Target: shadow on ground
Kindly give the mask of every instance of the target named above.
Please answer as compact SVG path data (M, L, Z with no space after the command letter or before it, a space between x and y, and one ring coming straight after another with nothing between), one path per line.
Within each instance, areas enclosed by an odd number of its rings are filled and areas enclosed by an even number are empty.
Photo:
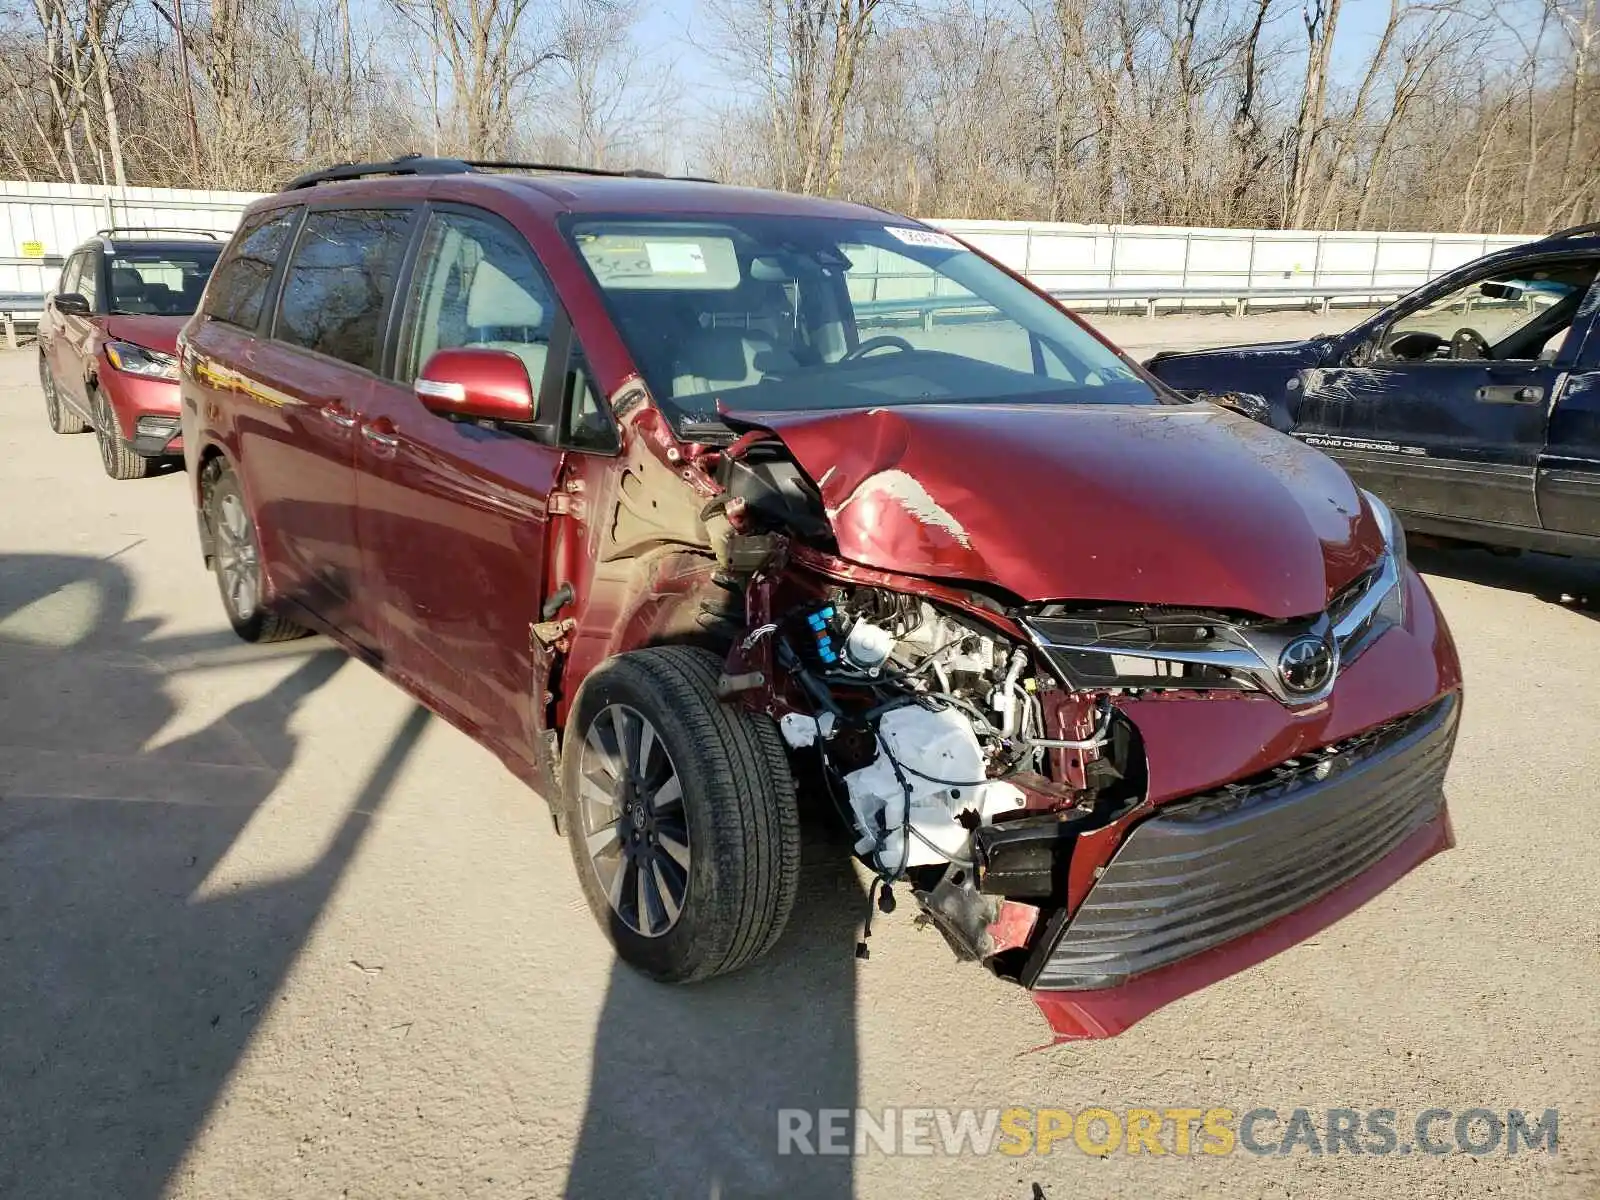
M268 656L223 634L162 638L148 622L128 621L130 579L115 562L78 556L0 556L0 1196L144 1199L160 1196L173 1176L426 724L425 710L415 709L357 795L328 798L344 815L321 858L300 874L212 891L205 881L293 762L298 746L289 724L298 705L342 668L346 655L317 640L277 648L272 655L295 665L264 693L229 709L203 728L154 748L151 743L177 710L168 681L217 654Z
M1444 576L1489 587L1521 592L1572 611L1600 620L1600 561L1532 553L1500 554L1473 547L1414 545L1411 550L1412 563L1422 573Z
M769 957L733 976L690 987L665 988L618 964L614 967L596 1037L587 1110L567 1182L567 1195L577 1200L596 1198L845 1197L854 1194L851 1156L779 1155L779 1110L853 1109L857 1103L855 947L867 902L836 824L819 815L807 821L800 895L785 935Z

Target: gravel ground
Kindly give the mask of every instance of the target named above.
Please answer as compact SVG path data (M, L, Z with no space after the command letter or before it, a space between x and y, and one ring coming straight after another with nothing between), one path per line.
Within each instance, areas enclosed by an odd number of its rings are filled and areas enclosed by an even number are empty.
M47 432L31 351L0 355L0 1060L0 1198L214 1198L928 1196L932 1197L1600 1196L1600 821L1594 799L1600 764L1600 566L1465 551L1417 553L1458 637L1471 693L1449 790L1460 845L1309 943L1158 1013L1116 1040L1037 1050L1046 1029L1024 993L954 961L936 934L913 928L909 903L876 922L870 962L853 958L863 883L825 833L809 836L804 892L786 937L764 968L687 990L661 989L617 967L583 906L567 853L539 803L474 744L320 641L252 648L234 640L198 556L181 474L117 484L102 476L92 439ZM1086 1106L1324 1109L1560 1109L1558 1154L1088 1157L1063 1141L1050 1156L778 1156L778 1108ZM1142 355L1162 346L1289 336L1330 326L1329 318L1106 319L1103 326Z

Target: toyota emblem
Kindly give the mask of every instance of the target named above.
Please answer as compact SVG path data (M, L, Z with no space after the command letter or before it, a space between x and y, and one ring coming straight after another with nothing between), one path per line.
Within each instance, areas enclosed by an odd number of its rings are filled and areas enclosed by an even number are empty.
M1332 678L1335 668L1335 655L1327 639L1307 634L1292 641L1281 651L1277 668L1284 690L1294 695L1310 695L1323 689Z

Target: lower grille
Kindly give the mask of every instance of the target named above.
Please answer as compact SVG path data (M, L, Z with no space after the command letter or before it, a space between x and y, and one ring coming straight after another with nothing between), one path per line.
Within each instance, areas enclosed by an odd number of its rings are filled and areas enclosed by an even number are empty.
M1439 812L1458 719L1457 698L1448 696L1425 709L1280 766L1259 777L1169 805L1131 832L1068 924L1031 985L1042 989L1087 990L1111 987L1250 932L1307 905L1373 865Z

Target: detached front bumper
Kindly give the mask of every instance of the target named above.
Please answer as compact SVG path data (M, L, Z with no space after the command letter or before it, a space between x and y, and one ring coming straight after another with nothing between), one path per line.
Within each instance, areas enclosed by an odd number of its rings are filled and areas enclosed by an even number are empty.
M1034 997L1059 1040L1113 1036L1160 1006L1274 955L1349 913L1429 857L1454 844L1442 789L1459 722L1460 694L1452 691L1421 709L1361 734L1299 756L1259 776L1165 805L1128 834L1071 917L1035 958Z

